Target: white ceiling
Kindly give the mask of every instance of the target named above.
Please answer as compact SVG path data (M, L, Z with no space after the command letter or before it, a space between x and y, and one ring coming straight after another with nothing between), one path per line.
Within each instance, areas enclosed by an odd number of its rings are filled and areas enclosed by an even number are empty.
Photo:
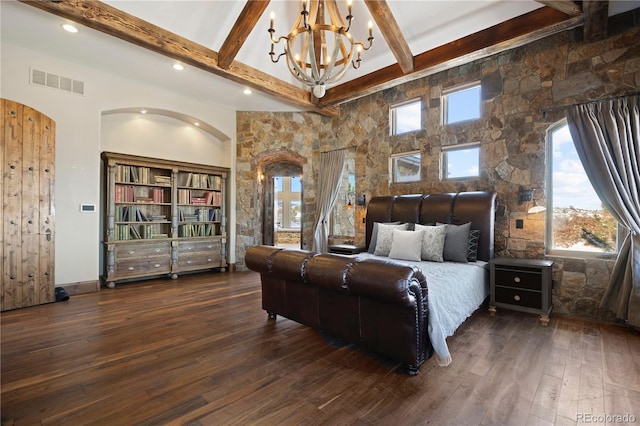
M118 39L76 24L81 31L75 35L61 30L64 19L13 0L1 0L0 5L2 39L50 55L181 93L199 100L241 111L291 111L297 109L254 90L250 96L242 94L244 87L188 65L181 73L172 69L173 60ZM544 6L533 0L450 0L446 1L426 0L386 0L414 56L418 54ZM244 5L242 0L193 1L185 0L142 1L109 0L104 2L218 52ZM299 0L273 0L234 59L290 83L298 84L288 73L285 63L272 64L268 55L270 44L268 32L270 12L274 10L276 35L285 35L299 12ZM363 63L360 69L348 71L343 81L359 77L396 62L384 39L374 25L374 46L363 54ZM354 0L352 33L357 40L366 40L367 22L372 18L362 0ZM610 1L609 16L639 7L640 0L632 1ZM339 6L346 16L344 2L338 0Z

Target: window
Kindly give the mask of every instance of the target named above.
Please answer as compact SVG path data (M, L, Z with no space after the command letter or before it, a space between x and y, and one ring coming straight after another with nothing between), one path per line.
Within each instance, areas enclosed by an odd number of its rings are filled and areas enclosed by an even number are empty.
M480 165L480 145L466 145L447 148L443 148L443 174L445 179L468 178L472 178L479 177Z
M547 203L547 249L553 251L567 251L584 253L617 253L617 222L605 208L591 185L576 151L567 125L564 121L549 130L548 136L549 162L548 183L549 191Z
M480 104L481 84L475 83L471 86L465 86L447 90L443 92L442 100L443 110L443 123L446 125L471 120L475 120L480 118Z
M391 156L392 182L397 183L408 182L412 182L421 180L421 156L420 152L414 152L410 153L404 153Z
M405 133L422 129L422 122L421 118L422 106L421 100L418 100L396 105L390 107L391 135L399 135Z
M301 229L301 198L302 182L299 177L294 177L276 176L274 179L274 186L276 194L275 201L275 209L276 227L279 229Z

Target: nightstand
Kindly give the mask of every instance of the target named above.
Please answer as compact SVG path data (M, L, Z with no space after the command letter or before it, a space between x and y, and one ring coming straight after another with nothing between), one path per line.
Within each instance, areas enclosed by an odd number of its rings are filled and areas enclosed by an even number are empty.
M497 307L538 314L540 315L541 326L548 326L550 314L553 308L552 299L552 269L553 261L547 260L504 258L495 258L490 261L490 315L495 315Z
M346 255L354 255L362 252L366 250L366 247L362 245L338 244L329 246L329 251L330 253Z

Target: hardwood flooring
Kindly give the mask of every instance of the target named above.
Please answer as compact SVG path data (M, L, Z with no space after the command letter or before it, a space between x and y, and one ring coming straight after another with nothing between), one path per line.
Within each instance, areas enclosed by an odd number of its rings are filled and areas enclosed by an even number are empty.
M519 425L624 424L624 418L640 423L640 334L631 330L611 325L596 324L554 315L548 328L539 326L538 316L501 310L492 318L483 308L470 317L448 341L454 361L449 367L438 367L434 358L423 364L417 377L403 374L400 365L281 317L273 322L261 308L259 275L250 272L204 274L120 285L115 289L71 297L69 301L1 313L1 413L3 425L321 425L390 425Z

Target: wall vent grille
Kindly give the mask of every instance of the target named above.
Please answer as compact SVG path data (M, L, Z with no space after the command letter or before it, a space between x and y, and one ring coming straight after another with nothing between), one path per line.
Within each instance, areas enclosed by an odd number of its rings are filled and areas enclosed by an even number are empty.
M51 88L80 95L84 95L84 82L79 80L75 80L68 77L61 76L32 68L30 71L30 83L38 86Z

